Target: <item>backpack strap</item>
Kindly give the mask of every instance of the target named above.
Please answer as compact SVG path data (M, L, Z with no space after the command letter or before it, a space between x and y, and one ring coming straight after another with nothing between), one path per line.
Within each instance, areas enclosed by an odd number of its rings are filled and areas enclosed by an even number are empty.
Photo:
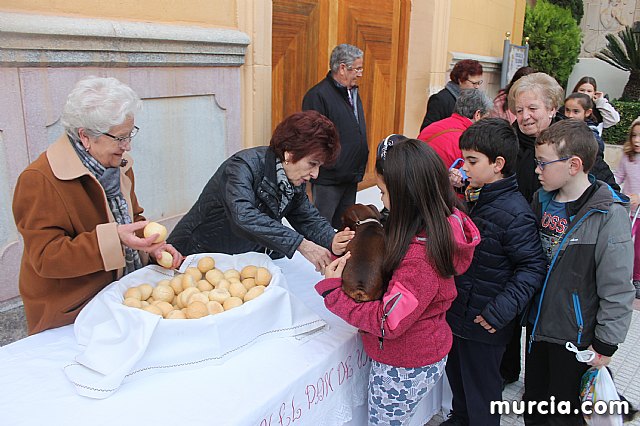
M446 129L432 135L424 141L424 142L428 143L437 137L443 134L453 132L458 132L462 133L464 131L463 129L455 128L449 128L451 129Z

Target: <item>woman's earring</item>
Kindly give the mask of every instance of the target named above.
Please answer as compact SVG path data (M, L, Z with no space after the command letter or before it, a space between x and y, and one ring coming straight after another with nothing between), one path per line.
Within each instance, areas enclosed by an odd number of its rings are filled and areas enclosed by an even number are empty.
M85 152L89 152L90 147L88 146L84 148L85 150Z

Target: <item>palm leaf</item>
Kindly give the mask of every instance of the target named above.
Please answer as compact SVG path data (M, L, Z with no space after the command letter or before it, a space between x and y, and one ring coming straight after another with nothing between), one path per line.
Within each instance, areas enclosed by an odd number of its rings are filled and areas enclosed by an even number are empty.
M605 36L607 43L606 47L595 54L594 56L621 70L627 71L640 70L640 33L636 32L629 26L625 26L625 28L618 32L617 35L609 34Z

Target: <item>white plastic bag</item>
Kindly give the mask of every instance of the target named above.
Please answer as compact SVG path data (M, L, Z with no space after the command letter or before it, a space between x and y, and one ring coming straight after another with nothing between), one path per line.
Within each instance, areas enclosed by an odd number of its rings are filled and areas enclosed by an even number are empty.
M580 398L582 402L588 401L592 402L591 409L593 414L584 416L586 424L590 426L623 426L623 418L622 414L596 414L596 408L601 408L602 402L619 401L620 397L617 391L613 380L607 368L605 367L591 367L582 377Z

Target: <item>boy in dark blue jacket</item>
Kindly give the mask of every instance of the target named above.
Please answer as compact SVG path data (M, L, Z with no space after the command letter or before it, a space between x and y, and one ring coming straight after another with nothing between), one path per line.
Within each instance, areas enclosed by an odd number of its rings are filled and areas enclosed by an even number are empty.
M490 414L490 401L502 400L502 378L500 372L500 364L507 343L512 336L518 314L522 313L535 292L541 287L546 270L546 263L537 229L537 221L529 205L519 191L514 171L518 152L517 136L507 121L497 118L486 118L475 123L462 134L459 143L465 162L463 169L467 173L469 185L466 194L470 216L480 231L482 241L476 248L471 266L466 273L455 278L458 295L447 314L447 320L453 332L453 346L449 355L446 370L453 394L453 413L444 425L457 425L500 426L500 414Z

